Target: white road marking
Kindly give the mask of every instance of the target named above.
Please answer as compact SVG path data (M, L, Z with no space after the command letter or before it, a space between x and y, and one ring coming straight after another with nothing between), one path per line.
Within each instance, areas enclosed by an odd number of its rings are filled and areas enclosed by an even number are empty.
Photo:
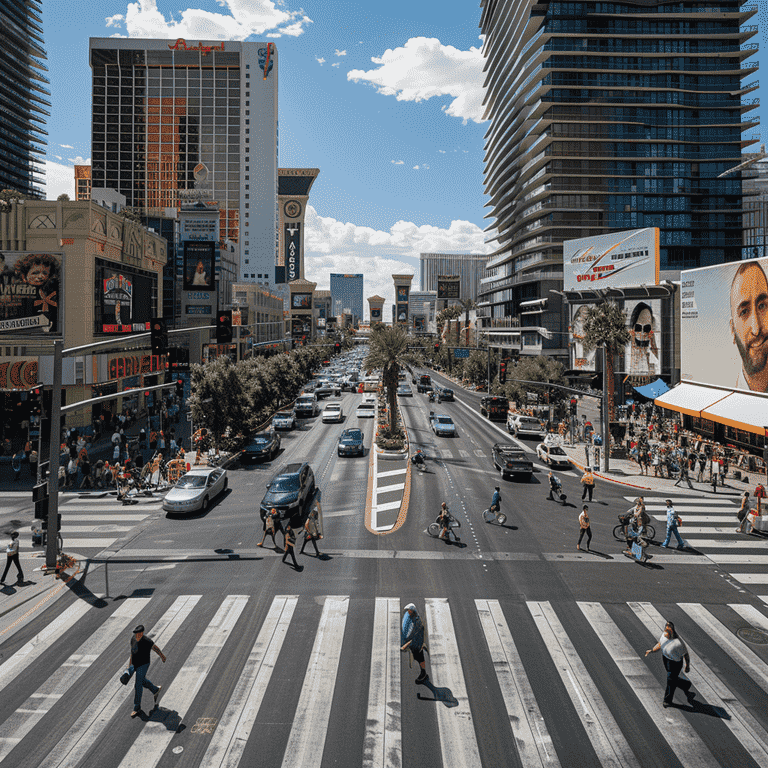
M743 584L768 584L768 573L731 573L730 575L739 582Z
M407 468L404 467L400 469L390 470L382 472L378 472L377 475L378 478L384 478L391 477L407 473Z
M758 565L763 565L768 564L768 554L741 554L719 553L709 553L708 556L713 562L720 564Z
M377 488L377 496L390 492L395 491L402 491L405 487L405 483L399 483L397 484L392 484L383 486L379 485Z

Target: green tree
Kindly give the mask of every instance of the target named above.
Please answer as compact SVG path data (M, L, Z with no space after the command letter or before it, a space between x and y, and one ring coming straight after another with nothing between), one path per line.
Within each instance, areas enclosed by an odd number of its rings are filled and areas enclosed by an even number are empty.
M0 192L0 211L6 211L10 210L12 204L15 203L22 202L27 199L25 195L19 191L14 189L5 189Z
M67 202L70 201L70 196L66 193L62 193L57 197L57 201Z
M520 403L526 402L526 395L533 387L519 381L528 381L557 384L565 384L564 371L564 366L560 363L549 357L543 355L535 357L522 357L514 364L507 363L507 381L502 390L507 397ZM542 391L547 390L543 386Z
M487 378L487 353L479 350L473 350L465 361L463 368L463 376L472 384L478 386L485 383Z
M614 374L614 358L620 348L625 346L631 338L627 325L626 314L615 301L605 301L588 308L583 326L583 347L588 351L602 346L606 346L606 370L603 372L607 379L608 401L608 410L611 420L615 419Z
M365 369L381 369L383 383L386 389L390 427L390 434L395 434L397 425L396 418L396 392L398 384L398 375L401 368L411 369L414 359L408 349L409 341L409 336L404 326L400 325L389 327L380 324L374 327L370 335L369 350L365 360Z

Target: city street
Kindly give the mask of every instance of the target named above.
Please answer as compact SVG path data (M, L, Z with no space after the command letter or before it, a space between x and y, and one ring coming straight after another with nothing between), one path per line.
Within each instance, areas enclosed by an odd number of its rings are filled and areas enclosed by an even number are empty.
M547 500L546 471L538 461L531 481L501 480L491 461L492 443L511 441L505 430L478 415L479 395L458 391L456 402L429 404L424 394L400 401L413 448L422 447L429 457L427 473L411 473L407 519L393 534L373 535L364 526L374 421L356 419L357 393L340 397L346 416L342 424L322 424L319 416L284 434L281 453L271 462L229 468L229 490L204 514L167 518L157 498L126 508L111 498L68 499L61 507L66 548L92 558L84 575L50 606L35 606L24 619L0 623L0 765L28 768L43 766L399 766L768 766L768 633L766 541L735 533L736 496L702 497L677 488L645 498L659 533L664 532L664 498L673 498L685 523L680 532L692 547L683 552L651 546L652 559L644 566L627 559L611 531L636 496L630 486L599 481L590 508L593 552L576 551L581 494L578 470L559 472L569 500L566 507ZM263 534L257 510L269 476L285 462L310 461L321 493L325 538L318 543L323 557L297 553L301 572L281 562L281 552L256 547ZM163 688L158 710L131 720L133 685L121 686L132 628L141 622L168 660L153 655L148 677ZM644 655L656 642L667 619L674 622L691 655L692 701L678 691L673 708L662 709L665 674L660 654ZM418 670L399 649L402 610L413 601L426 624L428 684L414 685ZM444 500L461 523L460 544L442 542L425 534ZM339 458L335 448L340 430L353 426L364 429L366 457ZM435 437L427 421L430 409L453 416L458 437ZM499 484L506 525L487 525L480 516ZM151 693L144 691L144 712L152 707Z

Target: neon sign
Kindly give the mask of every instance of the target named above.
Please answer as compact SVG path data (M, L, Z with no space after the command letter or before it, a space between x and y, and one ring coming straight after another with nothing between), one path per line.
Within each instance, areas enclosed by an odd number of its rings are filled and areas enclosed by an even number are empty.
M201 51L202 55L206 55L213 51L224 51L224 42L217 46L215 45L211 45L207 46L200 43L196 46L188 46L186 40L179 37L173 45L168 45L169 49L174 50L195 51L197 50Z

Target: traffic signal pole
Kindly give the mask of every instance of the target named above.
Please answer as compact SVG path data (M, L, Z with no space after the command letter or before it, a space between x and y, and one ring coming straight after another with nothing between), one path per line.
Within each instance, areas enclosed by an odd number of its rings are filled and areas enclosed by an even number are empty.
M56 567L58 559L58 507L59 463L61 432L61 400L63 339L55 339L53 343L53 385L51 403L51 420L50 424L48 490L49 497L46 551L46 569L52 569ZM42 457L38 455L38 465Z

